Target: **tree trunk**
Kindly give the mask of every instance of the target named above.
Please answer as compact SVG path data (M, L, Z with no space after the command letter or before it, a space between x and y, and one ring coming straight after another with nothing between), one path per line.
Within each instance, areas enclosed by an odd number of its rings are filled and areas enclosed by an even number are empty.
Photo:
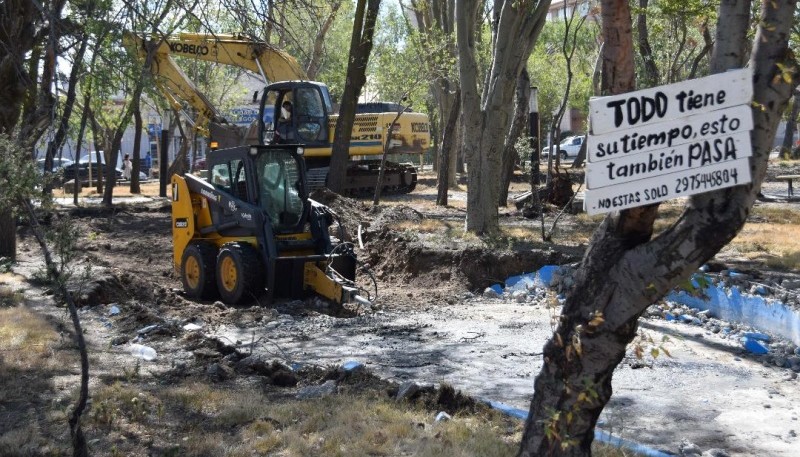
M458 61L461 91L463 124L462 147L466 158L468 178L467 214L466 229L477 234L489 234L499 231L497 203L499 197L502 160L502 145L511 121L511 109L516 81L543 26L550 2L545 0L534 7L511 0L496 3L495 8L501 9L497 17L496 35L493 39L492 61L481 95L479 91L476 56L477 18L482 3L475 0L463 0L456 10L457 23Z
M83 70L83 59L88 46L89 36L87 33L83 37L78 50L76 53L69 78L69 83L65 100L64 99L63 110L54 139L49 144L45 159L45 175L49 174L52 167L54 158L57 150L61 149L67 136L69 128L69 121L71 117L76 96L78 80L80 74ZM52 183L45 181L45 192L49 194L52 192ZM93 11L91 5L89 11Z
M786 126L784 138L780 155L783 158L787 158L791 157L794 146L794 139L795 131L798 120L798 115L800 115L800 93L796 92L793 97L792 108L790 115L786 122Z
M120 130L119 126L113 135L111 146L111 151L106 151L106 161L105 172L106 180L102 203L106 206L113 206L113 191L116 185L117 176L116 171L116 165L119 158L119 153L122 143L122 138L124 134L124 129ZM123 124L128 124L124 122Z
M362 88L366 81L366 68L372 48L375 25L380 4L380 0L358 0L351 41L346 83L341 103L339 116L336 125L330 166L327 183L327 187L334 192L340 193L345 189L346 173L349 160L349 150L352 130L356 112L356 105Z
M11 209L12 208L0 208L0 257L8 258L12 260L16 260L16 220Z
M639 48L639 52L644 63L644 74L645 76L642 87L652 87L658 85L660 80L660 74L655 62L649 40L649 32L647 24L647 11L649 0L639 0L639 5L640 11L637 18L637 31Z
M458 81L448 76L443 76L440 68L436 67L439 59L426 59L424 63L432 66L429 71L437 76L431 79L430 90L436 102L436 109L439 115L433 120L439 122L438 126L432 125L432 135L440 152L434 162L434 169L439 177L447 176L446 186L453 187L457 185L457 170L458 154L453 153L453 149L458 143L451 142L451 149L447 150L448 161L442 161L443 154L441 148L444 142L444 138L449 135L455 137L456 133L446 131L454 101L454 95L458 89ZM434 0L426 2L411 0L411 4L416 18L416 24L426 46L432 48L441 47L443 39L448 58L456 59L456 51L453 36L455 16L455 0ZM438 174L440 166L448 166L449 170L443 175ZM457 117L461 114L457 112Z
M175 175L184 175L188 170L188 157L190 140L189 139L186 132L190 126L187 121L186 129L176 114L175 119L177 120L176 125L181 139L179 149L176 153L174 159L168 168L167 177ZM175 130L172 127L170 131Z
M730 241L743 226L765 174L771 143L781 116L794 86L777 77L779 63L796 68L796 63L789 61L788 39L796 0L766 1L756 38L750 67L754 68L754 98L760 105L752 110L755 128L751 133L753 156L751 163L752 183L693 196L677 222L654 239L650 240L657 210L654 206L632 209L609 215L598 228L577 272L575 290L567 296L556 332L544 347L544 364L535 382L535 392L519 455L589 456L596 420L611 397L613 371L625 354L626 347L636 334L638 318L647 307L688 277ZM726 22L717 28L718 35L734 36L748 30L749 1L723 2L718 17ZM623 19L616 27L616 43L623 43L626 27L624 20L628 2L624 0L603 0L604 27L615 27L605 19L615 17ZM742 49L736 50L732 46L717 55L711 67L717 72L741 66ZM608 78L604 87L623 88L634 78L620 71L626 64L613 65L621 55L611 50L604 58L621 82Z
M134 133L133 154L131 175L130 190L132 194L141 194L139 176L141 165L141 150L143 123L139 101L134 101L135 105L133 114L134 116Z
M514 104L514 112L508 135L505 140L503 152L503 160L500 193L498 205L502 207L507 206L508 192L518 158L516 143L521 136L527 120L528 103L530 96L530 80L527 70L524 68L517 80Z
M0 39L4 44L0 49L0 79L3 87L0 91L0 134L5 134L11 137L18 123L29 84L35 88L36 77L31 78L20 69L25 68L25 57L34 46L34 32L36 21L41 19L34 3L29 1L0 1ZM0 208L0 256L16 260L16 221L11 208Z
M439 206L448 206L448 196L449 184L451 180L450 174L451 170L449 165L451 162L450 158L453 153L453 147L457 142L457 127L459 116L461 99L460 90L457 90L448 114L448 119L447 124L444 128L444 134L440 145L439 166L437 178L437 199L436 204Z
M751 0L722 0L720 4L720 18L724 18L721 14L725 11L723 31L719 31L720 23L719 19L715 43L711 59L711 73L718 73L727 69L741 67L745 62L748 28L739 26L750 20L750 10Z
M82 187L82 182L80 178L78 170L79 160L81 156L81 152L90 108L91 91L85 91L83 106L76 145L76 152L74 166L75 173L74 174L73 199L73 203L76 207L78 204L78 197Z
M342 0L329 2L331 10L321 25L315 37L313 50L307 66L306 67L306 73L309 80L315 80L321 64L325 41L328 32L335 19L338 12L342 4Z

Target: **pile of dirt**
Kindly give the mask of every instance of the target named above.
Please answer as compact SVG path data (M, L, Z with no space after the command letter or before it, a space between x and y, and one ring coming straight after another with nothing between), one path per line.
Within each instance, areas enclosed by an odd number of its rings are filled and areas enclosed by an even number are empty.
M373 217L370 208L364 203L360 201L334 193L326 188L316 189L310 196L310 199L320 203L331 209L334 215L335 222L338 222L345 230L344 241L353 241L357 235L359 225L367 227L372 223Z

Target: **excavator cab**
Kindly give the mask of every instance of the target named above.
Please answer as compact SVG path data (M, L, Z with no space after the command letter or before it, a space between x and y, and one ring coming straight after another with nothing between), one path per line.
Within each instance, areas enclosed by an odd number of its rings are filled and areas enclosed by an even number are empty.
M329 134L328 117L331 111L331 101L327 86L320 83L305 81L287 81L271 84L265 88L261 101L260 111L262 115L259 121L259 132L263 144L276 144L298 143L310 147L329 145Z

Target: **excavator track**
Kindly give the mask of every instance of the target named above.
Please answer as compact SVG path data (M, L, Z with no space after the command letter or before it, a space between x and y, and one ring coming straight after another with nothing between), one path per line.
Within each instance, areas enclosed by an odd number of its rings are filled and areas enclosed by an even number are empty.
M361 160L350 164L347 170L347 177L345 193L354 196L373 196L380 171L380 160ZM391 162L387 161L384 175L382 195L400 195L410 193L415 189L417 182L417 170L412 164ZM328 167L318 167L308 169L308 183L311 190L324 187L329 169Z

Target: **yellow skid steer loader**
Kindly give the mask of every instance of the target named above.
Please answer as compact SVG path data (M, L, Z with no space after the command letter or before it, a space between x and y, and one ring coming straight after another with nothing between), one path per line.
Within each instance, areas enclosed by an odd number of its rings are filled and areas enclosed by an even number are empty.
M305 167L302 159L303 147L294 145L258 145L218 150L208 156L207 180L191 175L172 177L172 218L174 267L181 277L185 292L189 297L210 299L218 295L227 305L255 300L266 291L268 303L275 297L302 298L315 293L341 304L351 300L368 303L355 286L356 257L348 243L334 245L328 231L334 219L329 209L307 197Z

